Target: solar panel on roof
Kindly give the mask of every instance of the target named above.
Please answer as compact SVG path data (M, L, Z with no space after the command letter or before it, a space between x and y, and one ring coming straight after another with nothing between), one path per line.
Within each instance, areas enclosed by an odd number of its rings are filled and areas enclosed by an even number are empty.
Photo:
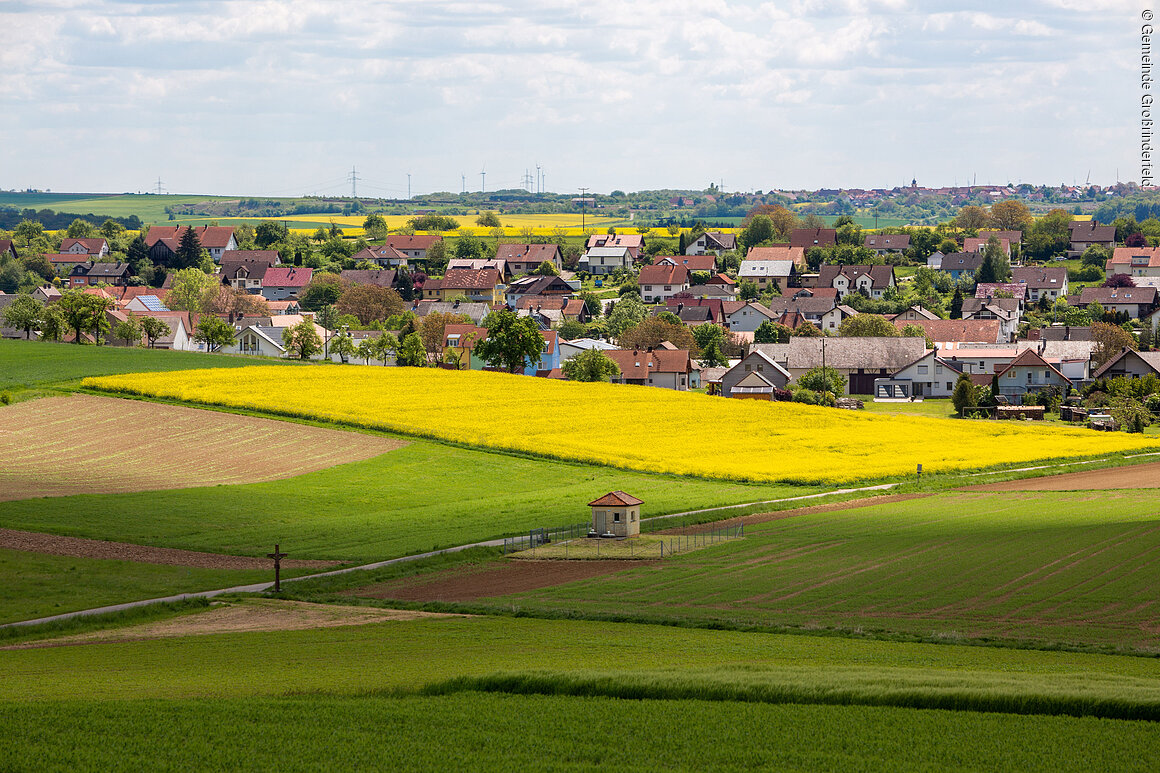
M139 297L140 302L145 306L147 310L157 312L169 310L164 304L159 297L152 295L144 295Z

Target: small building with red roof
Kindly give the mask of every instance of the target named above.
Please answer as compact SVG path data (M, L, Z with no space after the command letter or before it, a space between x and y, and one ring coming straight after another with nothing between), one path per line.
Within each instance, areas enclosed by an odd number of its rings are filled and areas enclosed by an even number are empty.
M640 535L640 507L643 501L625 492L617 490L610 492L587 504L592 508L592 521L589 537L614 537L623 538Z

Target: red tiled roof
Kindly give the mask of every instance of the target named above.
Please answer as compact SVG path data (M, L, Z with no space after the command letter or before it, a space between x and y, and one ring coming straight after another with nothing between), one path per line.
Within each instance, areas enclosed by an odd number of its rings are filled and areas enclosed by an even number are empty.
M801 246L783 245L774 245L765 247L754 247L748 250L745 256L746 260L758 260L793 261L796 265L805 266L805 248Z
M234 262L264 262L271 266L277 264L280 260L280 256L277 250L224 250L221 257L221 263Z
M405 260L407 256L398 251L398 249L389 245L371 245L352 256L356 263L365 260Z
M197 236L202 247L208 249L223 249L227 247L234 233L234 228L227 226L202 226L194 228L194 232ZM172 250L174 245L168 243L170 239L179 244L181 239L188 227L184 226L152 226L149 231L146 241L147 246L151 247L159 241L165 241Z
M637 285L682 285L687 283L690 270L683 265L672 266L651 264L640 268Z
M91 256L87 254L57 253L48 253L43 256L52 264L86 263Z
M538 263L546 261L550 263L555 263L559 252L559 247L554 244L539 244L505 243L498 245L496 259L501 260L523 262L533 262Z
M908 320L896 319L892 322L900 331L908 325L919 325L933 341L942 342L1000 343L1000 320L926 319Z
M791 237L790 241L792 246L806 248L817 246L821 247L832 246L836 243L836 229L823 229L794 229L791 233Z
M476 270L472 269L449 269L445 274L440 284L442 289L494 289L500 282L500 276L498 270L490 268ZM427 289L426 283L423 288Z
M384 244L398 250L408 249L415 250L427 250L434 244L442 241L442 236L438 235L393 235L387 237Z
M1043 367L1055 372L1065 383L1070 380L1056 368L1041 357L1034 349L1028 348L1018 355L1005 366L1001 368L996 368L995 375L1001 378L1009 369L1018 366Z
M99 254L102 250L108 246L105 238L64 238L60 248L61 252L66 252L72 245L79 244L85 248L87 253L93 255Z
M637 498L622 491L619 490L610 492L599 498L589 503L589 506L599 507L634 506L643 504L643 500Z
M647 380L650 373L686 373L692 368L688 350L655 349L650 352L646 350L618 350L604 350L605 354L616 362L620 368L622 377L627 380Z
M659 256L654 259L653 265L663 265L671 262L677 265L683 265L690 271L699 271L714 272L716 269L716 259L713 254L689 256L687 255L667 256Z
M262 280L264 287L305 287L311 281L313 269L309 267L291 267L274 266L267 268Z
M460 343L456 348L472 349L476 343L485 339L488 333L487 329L472 324L460 323L453 323L444 325L443 338L443 347L455 346L447 343L450 335L460 335Z

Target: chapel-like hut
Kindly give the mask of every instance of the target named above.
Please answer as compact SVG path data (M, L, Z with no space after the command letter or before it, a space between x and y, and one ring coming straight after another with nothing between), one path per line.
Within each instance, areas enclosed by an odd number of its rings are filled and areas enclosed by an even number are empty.
M589 503L592 508L592 522L588 536L599 537L617 537L621 538L640 535L640 506L644 501L617 489Z

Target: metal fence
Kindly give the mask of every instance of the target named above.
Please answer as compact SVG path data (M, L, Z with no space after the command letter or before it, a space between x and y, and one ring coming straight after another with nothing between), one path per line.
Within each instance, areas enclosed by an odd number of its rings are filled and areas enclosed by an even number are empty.
M539 528L530 530L528 534L512 537L504 538L503 545L504 554L526 550L564 540L587 537L590 527L589 521L583 523L553 528Z
M679 531L674 529L662 534L654 533L649 536L660 537L663 550L662 557L690 550L706 547L726 540L744 537L744 522L735 524L708 528L698 526L682 527Z

